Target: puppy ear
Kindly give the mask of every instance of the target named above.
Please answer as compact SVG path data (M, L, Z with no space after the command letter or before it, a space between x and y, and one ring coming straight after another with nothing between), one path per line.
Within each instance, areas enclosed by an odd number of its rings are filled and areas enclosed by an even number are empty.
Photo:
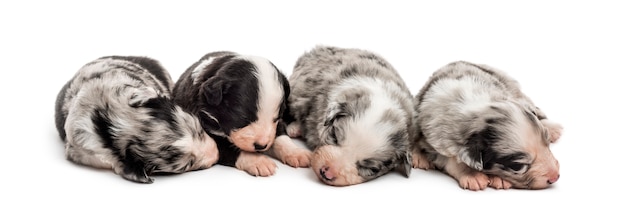
M155 89L146 87L142 87L144 88L134 88L130 89L131 91L129 98L128 105L135 108L138 107L143 106L147 101L151 99L156 98L160 95L159 94Z
M330 102L327 110L321 133L320 138L325 144L338 144L337 134L342 134L341 130L335 130L340 127L333 126L334 122L339 118L349 116L349 114L346 109L346 103Z
M329 126L333 124L335 120L342 117L349 116L349 112L347 110L347 103L331 102L327 110L326 115L324 122L324 126Z
M410 177L412 166L412 157L411 152L407 150L400 153L398 159L400 161L397 167L396 168L404 175L408 178Z
M228 82L220 77L215 76L208 79L202 83L200 91L201 95L205 97L207 104L214 106L219 104L222 102L223 94L227 91L230 86Z
M495 144L497 140L499 135L496 131L494 127L490 126L486 126L480 130L472 133L466 140L465 145L465 149L460 150L458 156L461 162L465 163L468 166L478 171L482 171L484 167L485 149L490 145Z
M124 164L121 170L118 168L117 170L122 177L128 180L140 183L153 183L153 179L148 175L151 174L155 167L149 168L139 157L139 155L132 151L127 151L126 157L122 160Z
M561 135L563 131L563 127L561 124L551 121L547 119L540 120L540 121L543 125L543 133L542 133L544 137L548 142L553 143L557 142Z

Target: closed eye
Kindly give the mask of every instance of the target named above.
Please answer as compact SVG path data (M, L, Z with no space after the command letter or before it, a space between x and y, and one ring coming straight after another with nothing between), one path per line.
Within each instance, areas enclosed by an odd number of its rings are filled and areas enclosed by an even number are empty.
M381 160L376 159L370 158L372 159L365 159L358 162L357 161L357 166L359 169L359 173L360 175L369 176L376 176L380 174L383 170L387 170L389 167L393 162L394 161L388 160L383 161Z
M371 170L373 174L377 174L381 171L380 170L379 168L370 168L370 170Z
M518 174L522 174L528 171L530 165L529 164L521 163L514 163L507 166L514 172L512 173Z

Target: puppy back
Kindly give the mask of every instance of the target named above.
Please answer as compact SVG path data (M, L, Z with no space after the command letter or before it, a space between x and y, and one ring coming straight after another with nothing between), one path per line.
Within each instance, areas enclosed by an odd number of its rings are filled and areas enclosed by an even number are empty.
M93 86L92 81L99 81L98 85L105 87L113 86L117 84L117 80L107 75L112 72L122 72L129 78L139 81L147 87L152 87L166 97L170 97L173 84L171 77L158 61L148 57L138 56L104 56L96 59L82 66L67 83L60 90L55 101L55 125L61 139L65 142L67 135L65 125L70 109L71 103L75 101L77 94L87 86ZM103 84L103 82L108 82L111 84ZM101 89L105 91L110 89Z

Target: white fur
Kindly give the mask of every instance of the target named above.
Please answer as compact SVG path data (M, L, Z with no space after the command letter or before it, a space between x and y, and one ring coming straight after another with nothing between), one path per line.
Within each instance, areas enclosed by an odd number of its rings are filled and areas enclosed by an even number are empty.
M255 56L246 56L245 58L251 61L256 67L257 65L259 84L259 110L258 115L259 123L273 123L275 118L277 118L281 101L283 97L283 86L279 82L277 74L278 71L274 68L268 60L264 58Z
M371 94L369 97L371 100L370 106L357 118L346 125L345 130L350 137L342 144L342 150L346 151L345 155L353 155L353 157L344 157L350 160L359 160L371 156L379 151L388 147L388 139L386 139L396 128L390 124L380 124L380 118L384 116L385 111L391 109L396 109L400 110L396 101L392 100L383 87L395 87L399 91L398 87L392 84L385 84L385 82L379 79L367 78L352 78L342 82L338 87L347 89L361 87L366 87ZM336 94L331 94L330 97L336 97ZM405 123L405 121L396 121L399 123ZM334 92L343 91L340 89Z
M200 73L204 70L206 66L212 63L215 58L209 58L200 62L197 67L193 70L191 74L191 78L193 79L193 84L198 84L198 80L197 78Z

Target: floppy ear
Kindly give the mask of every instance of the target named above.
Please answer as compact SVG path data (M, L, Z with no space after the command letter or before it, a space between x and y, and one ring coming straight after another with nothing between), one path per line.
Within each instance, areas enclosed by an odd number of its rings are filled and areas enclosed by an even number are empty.
M132 91L131 92L129 98L128 105L135 108L141 106L143 106L147 101L151 99L156 98L160 95L158 93L155 89L146 87L141 87L143 88L136 88L128 89Z
M331 102L326 112L326 114L324 122L324 126L329 126L333 124L335 120L342 117L349 116L349 112L347 110L347 103Z
M412 166L412 156L410 151L408 150L407 150L399 153L398 157L400 162L396 168L404 175L408 178L410 177Z
M202 83L200 91L201 95L205 97L207 104L214 106L219 104L222 102L223 94L229 89L230 85L227 80L217 76L215 76L208 79Z
M465 145L459 145L466 147L460 150L458 156L460 160L468 166L478 171L482 171L484 167L485 155L485 149L490 145L494 144L498 137L498 135L493 127L489 126L485 126L483 129L472 133L466 140Z
M150 177L155 167L155 166L149 167L145 162L141 160L139 154L133 151L135 148L127 150L126 157L121 162L125 163L114 170L124 178L128 180L140 183L153 183L153 178Z
M336 127L332 125L338 118L344 117L350 115L346 110L346 103L331 102L327 108L323 125L321 128L322 130L320 134L320 139L326 144L337 144L337 132ZM341 134L341 132L338 133Z

